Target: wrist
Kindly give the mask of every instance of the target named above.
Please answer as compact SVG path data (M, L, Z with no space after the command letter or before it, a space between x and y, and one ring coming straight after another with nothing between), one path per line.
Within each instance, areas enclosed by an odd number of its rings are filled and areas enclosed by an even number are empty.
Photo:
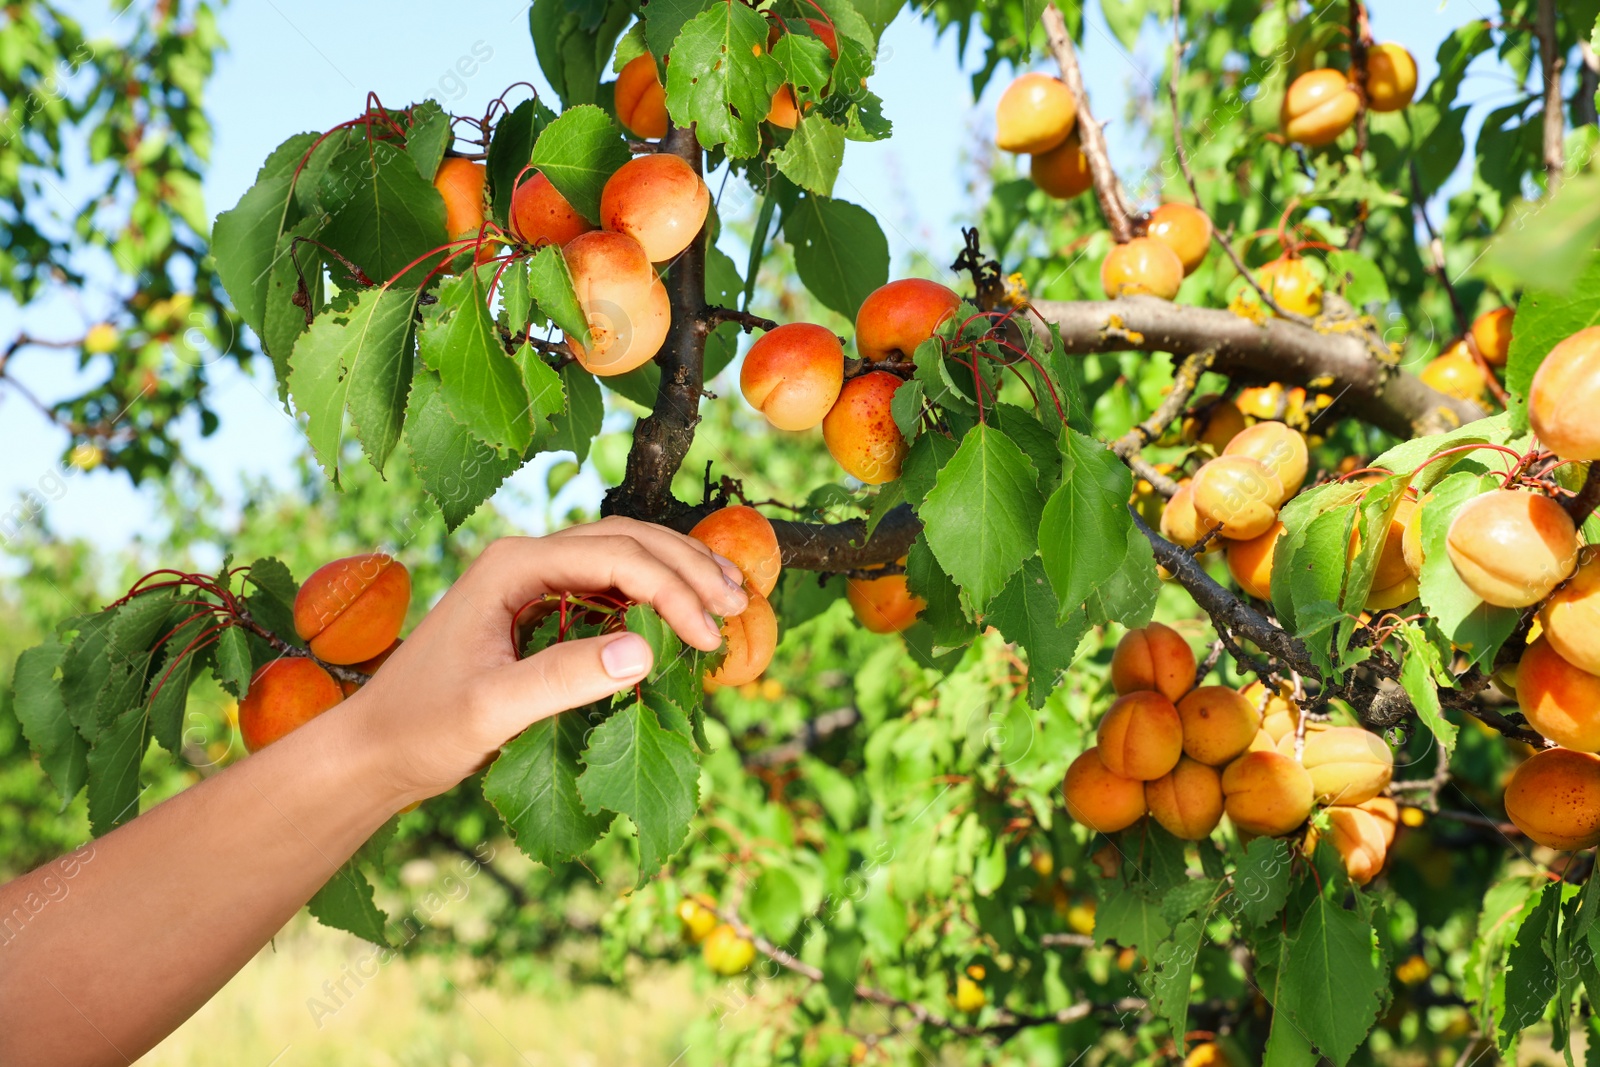
M416 790L405 787L406 776L403 772L404 753L395 732L381 727L374 712L378 701L363 687L300 732L308 732L311 725L320 729L306 740L313 742L325 765L325 771L342 801L356 805L380 824L422 796Z

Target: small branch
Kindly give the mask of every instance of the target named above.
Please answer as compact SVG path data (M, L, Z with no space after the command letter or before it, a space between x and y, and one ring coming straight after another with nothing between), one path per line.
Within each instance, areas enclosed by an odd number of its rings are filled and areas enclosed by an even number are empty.
M477 869L482 871L506 893L515 908L519 910L530 902L526 889L514 881L502 871L450 836L436 829L426 834L422 841L458 855L471 862Z
M1112 450L1126 462L1130 462L1142 448L1161 437L1168 427L1181 416L1198 386L1200 378L1210 366L1215 356L1213 351L1206 350L1188 355L1175 371L1173 387L1148 418L1128 431L1111 445ZM1173 493L1163 493L1170 498Z
M1094 119L1089 104L1075 50L1061 12L1053 2L1045 6L1042 18L1049 46L1058 63L1064 81L1077 101L1077 127L1080 142L1091 171L1096 196L1114 238L1119 243L1126 243L1133 235L1125 197L1111 163L1101 124Z
M1356 141L1354 156L1357 165L1364 166L1368 143L1368 117L1367 94L1368 72L1368 50L1370 43L1370 32L1365 5L1359 0L1349 0L1348 9L1351 67L1351 76L1359 97L1359 103L1354 122ZM1368 206L1364 200L1357 204L1357 221L1352 227L1345 247L1350 250L1358 247L1365 234Z
M328 663L315 656L309 649L294 645L259 624L248 612L241 609L233 616L241 627L260 638L281 655L309 659L318 664L336 680L363 686L372 676L351 667Z
M1423 224L1429 238L1429 270L1445 290L1449 299L1456 322L1456 333L1465 335L1471 322L1447 272L1442 241L1433 224L1426 208L1426 197L1422 189L1418 169L1413 160L1409 167L1414 212Z
M1088 948L1095 947L1095 941L1092 935L1084 935L1072 933L1047 933L1040 938L1040 944L1045 947L1065 947Z
M844 376L846 380L874 371L882 370L907 378L914 374L916 367L913 361L882 360L874 361L847 357L844 363Z
M1600 504L1600 460L1589 464L1584 483L1577 494L1562 503L1572 518L1575 525L1581 527Z
M708 330L730 322L738 324L745 333L749 333L754 329L759 329L765 332L777 329L779 324L772 320L734 309L713 305L704 308L703 319Z
M1560 85L1565 59L1559 48L1556 24L1556 0L1538 0L1535 34L1538 39L1544 86L1543 155L1547 176L1547 190L1553 194L1560 186L1564 169L1564 138L1565 128L1564 105Z

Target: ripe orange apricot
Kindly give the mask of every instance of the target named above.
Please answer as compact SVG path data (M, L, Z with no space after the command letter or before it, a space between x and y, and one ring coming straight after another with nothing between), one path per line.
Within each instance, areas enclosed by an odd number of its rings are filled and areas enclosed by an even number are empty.
M398 650L403 643L403 639L397 638L390 646L373 658L353 665L353 669L369 676L375 675L380 667ZM362 683L346 681L340 678L338 684L345 697L352 695L361 688Z
M1360 727L1335 727L1306 732L1300 761L1310 776L1318 802L1355 805L1376 797L1390 782L1393 770L1393 753L1382 738ZM1279 740L1279 754L1292 755L1294 739L1292 732Z
M1519 609L1540 602L1575 569L1578 546L1575 526L1565 509L1549 497L1515 490L1496 490L1477 496L1459 509L1450 526L1445 543L1449 557L1462 581L1486 603Z
M1220 821L1223 811L1223 799L1220 777L1215 768L1189 758L1183 758L1166 776L1145 783L1145 802L1150 814L1165 830L1183 840L1200 840L1210 835Z
M443 199L446 207L446 233L452 240L476 236L483 224L485 216L484 198L486 169L483 163L456 157L448 157L442 160L435 174L433 183Z
M1221 453L1235 437L1246 429L1244 415L1233 401L1221 398L1212 393L1195 399L1191 407L1191 414L1185 416L1181 425L1182 439L1188 443L1209 445L1215 452Z
M1418 375L1423 382L1441 393L1458 399L1476 402L1480 402L1487 385L1487 380L1482 369L1467 350L1463 342L1458 342L1443 354L1429 362Z
M1127 828L1146 814L1145 783L1116 775L1106 768L1096 748L1090 748L1075 759L1068 769L1063 782L1063 794L1069 816L1080 824L1100 833L1113 833Z
M1263 600L1271 600L1271 578L1276 546L1285 529L1283 523L1275 521L1265 532L1252 539L1228 541L1226 563L1233 578L1246 593Z
M1284 135L1288 140L1312 147L1324 146L1337 139L1354 121L1361 102L1344 73L1335 69L1325 68L1304 73L1290 84L1281 106L1280 119Z
M1285 312L1314 318L1321 313L1323 301L1323 287L1310 267L1300 258L1281 257L1262 266L1257 273L1257 282Z
M1567 748L1587 752L1600 752L1600 676L1584 670L1565 659L1545 636L1539 636L1523 653L1516 670L1516 693L1519 706L1531 726L1546 737Z
M1541 608L1539 619L1543 635L1560 655L1571 664L1591 674L1600 675L1600 555L1589 549L1588 555L1568 582L1554 592Z
M931 338L941 324L955 314L960 305L960 298L953 290L936 282L915 278L892 281L869 294L857 311L855 344L860 358L869 361L895 360L910 361L919 345Z
M1340 854L1349 877L1356 885L1365 885L1381 871L1387 854L1384 832L1377 818L1367 811L1355 806L1336 805L1326 809L1330 842ZM1314 831L1306 839L1306 850L1309 855L1314 849L1319 836Z
M1092 173L1075 130L1057 147L1030 156L1029 175L1036 186L1051 196L1061 199L1069 199L1080 195L1092 186Z
M1512 337L1512 329L1514 318L1514 309L1510 307L1501 307L1480 315L1473 323L1470 332L1479 352L1491 366L1501 367L1506 364Z
M671 321L670 299L639 242L626 235L598 229L579 236L563 248L563 254L572 277L575 293L590 328L591 344L586 348L570 337L567 344L586 371L605 377L630 371L653 358L665 340Z
M1371 815L1378 824L1381 832L1385 850L1393 844L1400 821L1400 812L1397 804L1391 797L1379 796L1355 806Z
M844 352L836 335L824 327L808 323L791 323L779 326L756 340L745 356L740 373L740 388L747 402L763 413L771 425L783 430L800 431L819 425L837 400L843 385Z
M1421 539L1422 533L1421 524L1423 507L1432 497L1432 493L1424 495L1407 514L1402 534L1402 555L1407 569L1413 577L1420 578L1425 557Z
M1313 789L1310 776L1305 769L1291 758L1272 751L1249 751L1229 764L1222 774L1225 812L1236 827L1247 833L1276 836L1289 833L1305 822L1313 805Z
M1060 79L1041 73L1026 73L1014 80L1001 96L997 108L996 143L1001 150L1017 153L1038 154L1059 146L1073 130L1076 117L1076 102L1070 89Z
M253 674L245 697L238 707L238 721L242 739L247 751L254 752L279 739L342 701L344 694L330 674L314 661L303 657L284 657L266 664Z
M1386 587L1371 586L1363 604L1365 611L1370 613L1390 610L1417 599L1420 589L1417 578L1408 573L1402 580Z
M670 260L687 248L703 228L710 206L710 193L702 178L689 163L672 153L660 152L637 157L622 165L604 184L601 201L601 224L605 229L626 234L637 240L653 264Z
M1196 688L1178 702L1177 709L1182 725L1183 751L1189 758L1210 766L1223 766L1245 752L1261 728L1263 714L1241 694L1226 686L1209 685Z
M1097 730L1097 747L1102 761L1113 774L1144 781L1153 780L1167 774L1177 763L1183 751L1183 734L1181 720L1173 703L1159 692L1137 691L1120 696L1105 713Z
M747 584L749 603L740 615L725 617L721 631L728 650L719 667L707 676L720 686L737 686L756 680L771 662L778 639L778 627L775 613L767 599Z
M1213 226L1207 214L1195 206L1180 202L1167 202L1151 213L1146 230L1148 236L1166 244L1177 254L1186 275L1193 272L1206 257L1212 240Z
M390 646L398 636L409 605L411 584L407 568L386 554L376 553L344 558L330 562L311 574L298 590L294 606L294 620L297 633L319 659L329 663L350 665L374 658Z
M688 534L734 564L742 573L748 586L766 598L775 588L781 574L781 552L774 528L769 520L754 508L744 505L733 505L714 511L698 522Z
M868 579L848 578L846 584L846 597L860 623L870 632L884 634L901 632L910 627L927 605L925 600L910 593L904 573Z
M1415 61L1407 49L1396 43L1382 43L1368 48L1366 88L1368 108L1377 112L1390 112L1402 109L1413 100L1417 84L1417 69Z
M1238 454L1221 456L1203 465L1193 478L1193 504L1201 523L1221 525L1223 535L1233 540L1249 540L1265 533L1277 519L1278 501L1285 499L1281 481L1256 459Z
M1167 502L1162 512L1160 523L1160 533L1169 540L1183 547L1192 547L1200 542L1209 531L1220 525L1202 521L1194 507L1192 481L1187 480L1180 483L1178 491ZM1207 548L1208 553L1220 548L1219 542L1214 540Z
M1537 752L1514 770L1505 788L1504 801L1507 814L1515 826L1536 843L1558 850L1580 850L1600 844L1600 756L1555 747Z
M1197 664L1194 654L1185 640L1173 629L1159 622L1151 622L1147 627L1129 630L1119 641L1113 653L1110 675L1114 690L1120 695L1141 691L1154 691L1174 702L1182 698L1193 686Z
M562 247L578 236L596 228L578 213L542 173L534 172L519 184L513 192L510 209L512 232L525 243L536 245L549 243Z
M665 135L668 125L668 114L665 101L665 91L660 81L655 59L650 54L643 54L628 62L619 73L614 92L617 117L624 127L635 136L646 139L659 139Z
M1541 363L1529 387L1528 404L1530 424L1542 443L1565 461L1586 461L1600 459L1600 420L1594 416L1600 409L1600 328L1592 326L1577 332L1555 346Z
M868 485L881 484L899 478L902 463L909 447L893 418L890 405L895 392L903 381L887 371L873 371L846 381L836 402L823 420L823 437L829 452L846 472Z
M1283 492L1275 505L1280 507L1298 492L1305 480L1309 466L1309 453L1304 435L1281 422L1263 421L1242 431L1230 440L1223 454L1247 456L1258 461L1280 481Z
M1113 246L1102 262L1100 274L1103 289L1108 299L1131 295L1149 295L1168 300L1175 298L1184 276L1183 263L1169 245L1152 237L1143 237Z
M1387 528L1369 586L1373 590L1386 589L1414 576L1407 563L1403 545L1406 528L1417 510L1417 504L1409 499L1402 499L1396 509ZM1352 527L1348 558L1352 560L1360 553L1362 544L1359 523Z

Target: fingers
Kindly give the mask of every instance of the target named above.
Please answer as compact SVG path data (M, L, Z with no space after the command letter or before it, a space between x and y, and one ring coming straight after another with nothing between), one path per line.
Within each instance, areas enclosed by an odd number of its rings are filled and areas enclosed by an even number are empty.
M700 560L709 559L721 569L725 580L732 588L742 591L745 577L733 562L715 553L701 541L659 525L613 516L594 523L570 528L552 536L573 537L620 534L633 537L665 560L683 564L678 568L688 576L689 568L700 568Z
M653 656L648 643L637 634L624 633L561 642L519 662L495 669L484 680L483 707L490 710L492 721L486 724L502 744L528 725L555 714L598 701L623 691L642 680L652 666Z

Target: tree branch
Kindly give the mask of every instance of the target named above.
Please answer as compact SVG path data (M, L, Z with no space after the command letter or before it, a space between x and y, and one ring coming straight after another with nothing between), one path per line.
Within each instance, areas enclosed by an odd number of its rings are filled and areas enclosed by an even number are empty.
M1125 243L1133 237L1127 201L1110 161L1102 126L1092 116L1075 50L1061 13L1054 3L1048 3L1041 17L1049 46L1060 67L1063 80L1074 95L1077 105L1077 129L1081 146L1090 167L1096 196L1114 239L1119 243Z
M1564 167L1564 135L1565 131L1564 102L1561 94L1560 81L1566 58L1559 50L1556 22L1556 0L1538 0L1535 34L1538 38L1544 90L1543 141L1543 157L1546 169L1548 191L1553 194L1561 183Z
M1589 464L1584 483L1576 495L1564 502L1564 506L1573 520L1575 526L1581 527L1600 504L1600 460Z

